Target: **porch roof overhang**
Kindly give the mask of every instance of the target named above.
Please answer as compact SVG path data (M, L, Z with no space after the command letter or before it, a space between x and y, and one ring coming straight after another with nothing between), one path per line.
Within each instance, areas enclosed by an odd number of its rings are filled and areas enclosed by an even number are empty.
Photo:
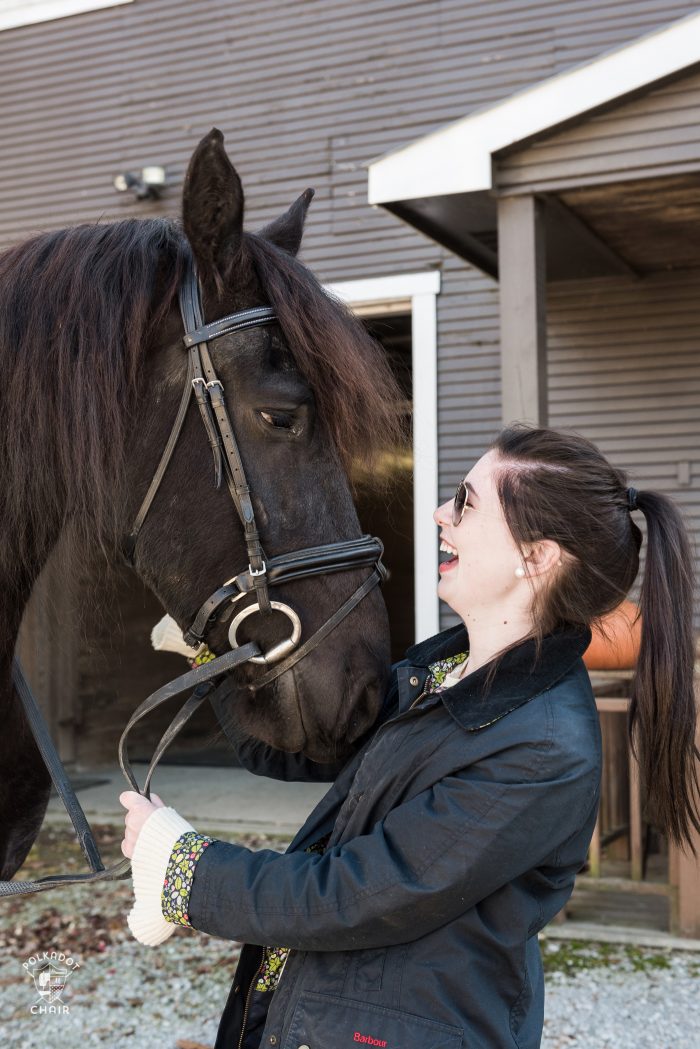
M494 277L498 274L497 221L497 171L499 158L638 96L679 77L700 63L700 11L584 64L540 82L496 104L488 106L369 163L368 203L381 206ZM635 272L633 267L590 227L563 198L549 194L543 202L548 278L557 279ZM697 181L690 180L690 191L697 199Z

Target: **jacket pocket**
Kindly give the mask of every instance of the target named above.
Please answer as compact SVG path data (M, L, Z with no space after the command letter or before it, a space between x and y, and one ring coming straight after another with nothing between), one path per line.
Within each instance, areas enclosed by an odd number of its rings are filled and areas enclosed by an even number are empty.
M301 995L295 1007L291 1025L283 1049L358 1049L363 1046L378 1049L462 1049L463 1033L461 1029L406 1012L320 993L306 992Z

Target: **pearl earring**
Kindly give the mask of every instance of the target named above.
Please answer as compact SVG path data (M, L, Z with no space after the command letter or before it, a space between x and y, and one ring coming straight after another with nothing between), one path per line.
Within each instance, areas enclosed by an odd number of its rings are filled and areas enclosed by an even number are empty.
M515 576L519 578L523 578L525 575L525 569L520 566L515 569Z

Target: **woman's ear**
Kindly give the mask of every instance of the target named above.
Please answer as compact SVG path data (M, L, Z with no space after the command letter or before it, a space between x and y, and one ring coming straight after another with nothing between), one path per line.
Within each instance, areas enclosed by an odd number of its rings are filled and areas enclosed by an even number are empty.
M553 569L559 567L559 562L563 560L562 555L562 548L555 540L544 539L531 544L526 548L529 552L523 557L528 569L528 575L533 576L543 575Z
M241 248L243 225L244 197L240 178L225 152L223 134L214 127L201 141L194 151L186 174L183 193L183 226L193 252L202 281L212 283L220 295L223 291L226 275Z

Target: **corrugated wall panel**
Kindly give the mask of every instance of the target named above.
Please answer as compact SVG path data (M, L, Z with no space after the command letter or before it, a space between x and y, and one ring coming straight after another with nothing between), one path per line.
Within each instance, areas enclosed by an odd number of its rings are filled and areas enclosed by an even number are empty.
M621 279L551 284L548 313L550 425L571 428L590 438L613 463L629 472L630 483L640 489L654 487L669 495L680 507L693 538L696 570L700 573L700 272L687 271L683 274L657 275L636 281ZM690 484L679 483L679 463L690 463ZM637 601L647 549L643 543L641 572L630 596ZM635 520L645 532L643 515L637 514ZM700 606L695 625L700 630Z
M439 349L440 493L445 499L500 426L500 378L497 288L490 281L391 216L366 206L366 161L532 83L696 10L696 4L679 0L457 0L356 0L352 5L340 0L137 0L122 7L0 33L0 247L39 229L126 216L177 213L185 163L197 139L213 125L221 126L246 187L248 224L255 229L281 210L308 184L317 189L307 228L305 258L326 282L443 267L443 289L438 306ZM172 185L162 202L141 204L112 190L113 174L149 163L165 164Z
M546 137L524 149L498 159L498 188L558 189L619 179L643 178L652 172L672 175L682 171L695 170L700 166L700 74L697 70L671 84L584 121L569 129Z
M506 0L488 3L362 1L351 5L315 0L301 4L271 0L232 4L226 0L139 0L125 7L0 33L0 125L7 148L0 162L0 183L13 191L0 194L0 241L12 240L27 230L85 219L109 218L133 209L133 202L114 197L110 179L118 169L160 158L178 183L193 140L217 121L237 140L234 154L248 183L251 219L263 221L303 183L314 182L320 191L314 207L340 212L352 192L353 221L376 230L394 230L396 221L369 211L365 204L365 159L557 70L572 32L588 56L693 9L690 4L570 3L563 5ZM348 135L354 168L336 188L332 139ZM354 234L339 217L332 230L341 236ZM324 199L323 182L334 187L333 200ZM336 255L325 243L319 255Z

